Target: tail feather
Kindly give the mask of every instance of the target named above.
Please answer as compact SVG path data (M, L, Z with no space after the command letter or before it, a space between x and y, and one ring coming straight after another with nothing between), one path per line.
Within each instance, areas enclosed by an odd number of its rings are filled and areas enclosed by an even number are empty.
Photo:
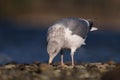
M99 29L95 27L92 27L90 31L94 31Z

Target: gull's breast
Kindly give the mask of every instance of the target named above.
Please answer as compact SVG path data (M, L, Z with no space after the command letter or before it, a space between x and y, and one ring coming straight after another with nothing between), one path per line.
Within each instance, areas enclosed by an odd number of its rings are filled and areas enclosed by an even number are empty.
M81 47L79 46L86 44L84 43L85 39L84 39L80 36L76 34L72 34L72 31L68 29L70 28L66 28L65 31L65 40L64 47L67 48L72 48L72 47L76 48Z

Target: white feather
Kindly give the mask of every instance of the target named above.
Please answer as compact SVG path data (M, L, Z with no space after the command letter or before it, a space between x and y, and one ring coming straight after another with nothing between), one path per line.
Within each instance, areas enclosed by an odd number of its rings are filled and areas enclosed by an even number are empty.
M73 35L71 30L67 28L65 30L65 43L64 47L69 48L75 48L76 49L82 45L85 45L85 42L84 41L86 40L81 37L75 34Z
M93 28L89 31L94 31L99 29L95 27L91 27Z

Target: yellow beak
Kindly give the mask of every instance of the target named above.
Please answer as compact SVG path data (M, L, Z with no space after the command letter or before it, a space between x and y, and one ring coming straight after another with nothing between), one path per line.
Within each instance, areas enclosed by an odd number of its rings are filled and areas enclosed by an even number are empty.
M49 63L47 64L51 64L53 60L53 57L50 56L49 59Z

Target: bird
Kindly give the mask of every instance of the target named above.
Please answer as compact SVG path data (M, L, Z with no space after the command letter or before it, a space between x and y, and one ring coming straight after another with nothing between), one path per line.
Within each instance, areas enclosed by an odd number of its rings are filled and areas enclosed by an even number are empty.
M63 56L64 58L63 53L64 55L63 50L66 49L70 50L70 53L72 66L75 66L74 59L74 54L78 48L79 48L83 45L85 45L85 41L87 37L87 35L90 31L94 31L99 29L95 27L93 27L93 21L81 18L64 18L59 20L58 20L52 25L48 28L47 37L47 51L49 55L49 62L47 63L51 64L53 60L58 54L60 51L61 57L61 66L64 66L65 65L63 61Z

